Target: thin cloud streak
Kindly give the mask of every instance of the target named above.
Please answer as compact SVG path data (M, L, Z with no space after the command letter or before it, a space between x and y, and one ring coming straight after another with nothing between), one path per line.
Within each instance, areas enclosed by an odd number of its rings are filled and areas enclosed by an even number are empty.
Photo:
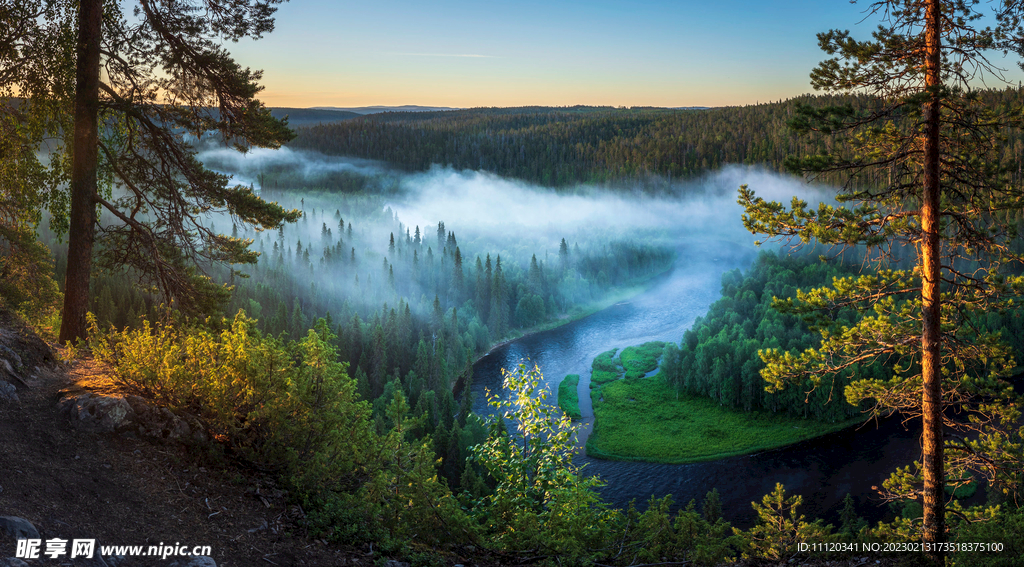
M495 56L476 54L454 54L432 53L395 53L395 55L413 56L422 57L443 57L466 58L496 58Z

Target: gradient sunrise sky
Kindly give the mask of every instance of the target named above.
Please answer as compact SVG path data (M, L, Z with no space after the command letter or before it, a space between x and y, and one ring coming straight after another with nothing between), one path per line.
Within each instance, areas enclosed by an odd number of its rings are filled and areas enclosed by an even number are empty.
M741 105L783 99L811 91L808 73L825 56L817 47L816 33L832 28L851 29L856 37L867 39L878 20L865 15L866 2L852 4L846 0L711 0L637 1L600 0L432 1L373 0L354 2L327 0L293 0L278 8L276 30L259 41L244 41L226 46L241 65L264 70L262 100L269 106L306 107L323 106L416 105L461 107L547 105L661 106L665 107Z

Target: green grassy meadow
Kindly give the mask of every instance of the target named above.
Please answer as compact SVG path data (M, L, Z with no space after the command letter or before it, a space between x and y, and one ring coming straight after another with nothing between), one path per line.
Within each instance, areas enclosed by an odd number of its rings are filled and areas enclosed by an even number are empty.
M592 390L610 382L617 380L623 375L623 369L618 360L614 358L618 349L612 349L597 356L592 363L592 375L590 385Z
M857 419L833 424L761 412L744 412L721 407L717 401L701 397L677 396L675 390L658 375L650 378L628 378L606 384L592 395L596 420L586 446L587 454L598 458L673 463L706 461L780 447L843 429L861 421Z

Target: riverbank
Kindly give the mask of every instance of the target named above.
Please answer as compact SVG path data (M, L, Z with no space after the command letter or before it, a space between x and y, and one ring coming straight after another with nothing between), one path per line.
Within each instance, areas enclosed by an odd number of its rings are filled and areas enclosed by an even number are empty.
M825 423L764 412L745 412L723 407L717 402L705 397L678 396L674 389L664 381L660 373L650 378L629 378L616 381L601 387L594 400L595 425L586 443L586 455L600 459L676 464L708 461L780 448L851 427L862 422L860 418L834 423Z

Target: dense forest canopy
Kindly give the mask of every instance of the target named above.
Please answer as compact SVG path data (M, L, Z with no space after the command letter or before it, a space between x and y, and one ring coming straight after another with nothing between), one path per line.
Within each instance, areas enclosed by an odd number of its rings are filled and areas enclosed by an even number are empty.
M379 160L408 171L423 171L434 165L485 171L551 186L567 186L583 183L649 182L696 178L729 164L761 165L775 171L783 171L786 156L819 154L827 149L829 140L798 137L787 125L799 103L819 107L849 102L856 110L871 105L871 97L852 95L805 95L788 100L747 106L702 109L564 107L479 108L440 112L386 112L339 122L297 128L297 137L288 147ZM1018 106L1024 101L1024 91L1018 88L980 91L984 103L996 109ZM1019 134L1009 130L1003 161L1017 163L1014 179L1020 180L1024 141Z

